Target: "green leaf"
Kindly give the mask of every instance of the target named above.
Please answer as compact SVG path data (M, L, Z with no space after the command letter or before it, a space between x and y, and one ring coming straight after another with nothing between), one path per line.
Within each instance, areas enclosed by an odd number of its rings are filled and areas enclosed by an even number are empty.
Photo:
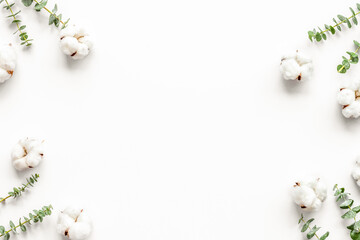
M337 15L338 19L341 21L345 21L347 18L342 15L338 14L340 15Z
M47 0L43 0L40 2L35 4L35 7L34 7L36 11L39 11L45 7L47 3Z
M360 221L358 221L354 223L354 229L351 230L354 230L359 231L360 227Z
M4 226L0 226L0 234L4 234L5 232L5 227Z
M320 42L322 38L321 34L318 32L317 32L315 36L316 41Z
M301 230L301 232L305 232L309 227L310 224L312 224L310 223L314 221L314 218L312 218L308 220L303 226Z
M356 212L355 212L351 210L345 213L345 214L341 216L343 219L350 219L355 217L356 216Z
M360 4L358 2L357 4L357 8L360 12Z
M21 11L20 9L19 11L15 13L8 16L7 15L8 18L13 17L14 17L20 13Z
M327 232L319 238L321 239L319 240L324 240L329 236L329 232Z
M9 224L11 228L14 228L15 226L15 224L11 221L10 220Z
M320 228L321 227L314 226L311 230L307 235L307 238L310 239L313 237Z
M9 240L10 238L10 234L8 233L4 236L4 240Z
M349 7L351 8L349 8L353 15L354 17L355 13L355 10L354 12L353 8Z
M344 201L341 205L340 203L340 208L345 209L347 209L352 206L352 205L354 201L351 199Z
M53 14L50 14L49 19L49 25L53 24L55 22L56 18Z
M33 2L33 0L22 0L22 3L27 7L29 7Z
M358 231L354 230L353 229L350 233L351 238L354 240L360 240L360 233Z
M56 3L52 11L54 13L56 13L58 9L57 5Z
M347 71L350 67L350 63L349 60L345 59L347 60L343 60L342 63L342 64Z
M24 233L26 231L26 227L23 225L21 225L20 228Z
M9 224L11 228L14 233L17 233L15 225L11 220L9 223Z
M360 206L357 206L351 209L355 212L358 213L360 212Z
M304 217L302 213L298 222L298 224L300 224L304 218Z
M337 71L340 73L346 73L346 70L344 66L342 65L338 65L337 67Z
M345 198L349 195L352 195L349 193L340 193L337 199L335 200L338 201ZM350 60L347 59L343 56L344 61L348 62Z
M344 193L345 189L343 188L339 188L341 189L337 189L334 194L334 196L338 196L339 194Z
M333 188L333 190L334 192L336 188L337 190L338 184L335 184Z
M314 32L310 31L308 31L308 36L311 41L313 41L313 39L315 36Z
M360 47L360 43L355 40L353 41L356 46L359 47Z
M356 64L357 62L358 64L359 59L358 55L356 53L352 52L347 52L350 56L350 63Z
M64 23L62 27L62 29L66 28L69 21L70 21L70 17L69 19L67 19Z
M353 27L352 26L351 23L347 17L345 21L346 22L349 28Z
M335 30L333 26L330 26L330 32L333 34L335 34Z

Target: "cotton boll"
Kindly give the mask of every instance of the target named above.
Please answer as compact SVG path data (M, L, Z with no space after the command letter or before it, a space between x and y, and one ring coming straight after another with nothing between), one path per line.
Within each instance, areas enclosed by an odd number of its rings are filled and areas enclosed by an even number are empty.
M0 83L2 83L7 80L11 78L12 76L11 71L10 73L7 71L1 68L0 69Z
M338 94L337 97L338 103L342 105L348 105L355 101L355 91L351 89L341 89Z
M283 60L280 66L280 70L284 79L287 80L291 80L298 79L300 75L300 67L296 61L295 59L293 59Z
M70 37L64 37L61 41L60 46L62 51L67 55L71 55L77 51L79 47L79 43L76 38Z
M62 234L68 231L69 228L75 223L74 218L71 217L65 214L59 214L57 228L57 232L60 234Z
M62 212L66 215L74 219L74 220L78 218L82 211L82 209L77 207L71 206L68 207Z
M92 225L92 222L90 217L87 212L82 211L77 218L78 223L79 222L86 223L90 225Z
M296 59L299 64L300 65L304 65L312 62L312 60L306 56L301 53L297 52L296 57Z
M352 176L356 182L359 187L360 187L360 157L358 157L358 158L352 172Z
M342 111L343 116L347 118L353 117L354 118L358 118L360 115L360 103L359 101L355 101L349 105L344 107Z
M74 55L73 58L74 59L76 60L81 59L88 55L89 53L89 47L88 49L87 45L83 44L80 44L77 50L77 54Z
M344 117L349 118L356 118L360 117L360 80L353 80L349 81L349 80L343 82L343 86L338 93L337 98L339 104L343 106L342 113Z
M310 180L309 184L314 190L316 194L318 199L322 202L326 200L327 194L327 186L319 179L315 179L311 181Z
M280 71L282 75L282 77L286 80L301 80L305 77L306 78L310 77L313 67L311 59L308 58L298 52L295 53L297 54L294 54L288 55L282 58L280 66Z
M318 179L310 179L312 180L298 182L295 184L292 190L292 194L294 202L301 208L304 210L308 211L317 210L322 206L322 202L326 200L327 194L327 188L325 184Z
M91 49L93 47L93 43L91 37L89 36L85 36L83 37L78 39L80 43L82 43L89 47Z
M317 200L316 198L312 205L310 211L318 211L320 209L322 205L322 201L321 200L317 198Z
M93 45L91 39L83 28L80 28L74 25L69 25L71 26L68 26L60 32L60 47L64 54L70 56L75 60L84 58L88 55Z
M353 90L356 91L360 89L360 79L354 79L356 80L352 80L348 81L346 85L348 85L345 87Z
M12 152L11 156L13 164L14 167L19 171L38 166L43 159L44 158L43 143L43 142L38 140L26 138L24 138L19 141L15 146Z
M75 224L69 229L68 234L69 239L74 240L80 240L85 239L90 235L91 231L91 227L89 224L85 223L82 223L80 222Z
M12 77L15 69L16 63L16 54L14 49L11 44L7 45L1 45L0 48L0 83L4 82Z
M353 170L352 175L354 179L354 181L355 179L357 184L360 188L360 168L357 168Z
M66 208L63 212L61 212L58 219L57 228L57 232L67 237L71 240L80 240L85 239L91 234L92 228L92 223L90 218L84 210L79 208L70 206Z
M313 65L311 64L304 64L306 65L302 65L300 68L301 75L301 79L308 78L311 76L313 69Z
M316 195L314 191L310 187L306 186L296 185L299 187L294 187L293 192L293 198L296 204L300 206L300 207L304 209L309 208L307 209L311 208L312 205L316 199Z
M26 161L23 160L25 159L20 158L22 159L20 159L13 161L13 165L15 169L19 171L29 168L29 167Z

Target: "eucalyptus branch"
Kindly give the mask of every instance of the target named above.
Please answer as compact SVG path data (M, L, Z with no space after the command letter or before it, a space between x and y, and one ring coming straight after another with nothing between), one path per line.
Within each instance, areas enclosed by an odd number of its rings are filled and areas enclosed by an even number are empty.
M354 40L353 42L357 48L355 51L356 52L345 52L351 57L347 58L343 56L343 60L342 63L337 66L337 71L340 73L346 73L346 72L350 67L350 63L353 64L355 64L359 62L359 59L358 52L360 49L360 43Z
M27 7L31 6L33 3L34 1L35 3L34 9L39 12L40 11L43 9L49 13L50 14L49 19L49 25L50 25L54 24L57 28L58 27L60 26L60 22L62 24L62 28L65 28L67 25L70 19L69 19L64 22L62 20L62 14L57 15L58 8L56 3L52 11L50 10L46 7L48 0L40 0L42 1L34 0L22 0L22 3Z
M310 225L314 220L314 218L312 218L306 221L304 218L303 214L301 214L301 216L298 222L298 224L303 223L303 228L302 226L301 232L305 232L306 230L310 230L309 231L307 234L307 239L310 239L314 237L314 236L319 240L324 240L328 237L330 233L328 232L327 232L320 237L318 236L316 232L321 228L319 226L318 228L315 224L314 227L310 227Z
M346 193L344 188L338 188L338 185L336 184L333 189L334 193L334 196L337 197L336 200L337 202L341 200L342 200L342 203L338 206L342 209L347 209L348 211L340 217L344 219L353 219L354 223L346 227L350 230L350 236L353 240L357 240L360 239L360 221L357 221L356 216L360 211L360 206L352 207L354 202L355 201L349 198L350 194L351 193Z
M26 179L27 184L21 184L23 185L19 187L15 187L12 189L14 190L9 192L7 197L3 198L0 197L0 203L11 197L13 198L17 198L17 197L21 196L22 192L23 192L28 188L33 186L36 181L37 183L39 176L40 175L36 174L34 175L33 175L29 178Z
M53 207L50 205L48 206L44 206L42 209L38 210L33 210L34 214L30 213L29 212L28 217L23 216L25 217L19 219L19 221L18 225L14 225L13 221L9 221L10 229L6 230L4 226L0 226L0 237L4 237L4 240L6 240L10 239L10 232L17 233L17 229L20 228L21 231L24 232L27 230L25 224L29 224L33 223L42 222L44 218L44 217L49 216L51 215Z
M326 40L327 38L326 32L330 32L331 34L335 34L336 30L340 31L342 30L341 25L345 22L350 29L352 26L350 19L356 25L358 25L358 21L356 17L360 12L360 5L358 2L357 4L357 8L358 12L355 12L353 8L349 8L352 14L352 16L348 17L346 17L342 15L337 15L339 22L334 18L333 19L333 20L335 24L334 25L330 25L324 24L325 30L323 30L319 27L318 26L319 31L318 32L315 28L313 31L308 31L308 37L312 42L314 38L318 43L322 40Z
M9 4L8 0L0 0L0 4L4 1L6 5L3 7L7 10L10 11L11 15L7 16L7 18L11 18L13 19L12 23L15 24L16 24L17 30L17 31L13 33L15 34L18 32L19 32L19 37L21 41L21 45L30 46L32 45L31 41L34 39L29 39L27 32L23 30L26 28L26 25L22 25L21 22L21 20L17 18L17 17L21 11L18 11L15 13L12 8L15 4L16 3Z

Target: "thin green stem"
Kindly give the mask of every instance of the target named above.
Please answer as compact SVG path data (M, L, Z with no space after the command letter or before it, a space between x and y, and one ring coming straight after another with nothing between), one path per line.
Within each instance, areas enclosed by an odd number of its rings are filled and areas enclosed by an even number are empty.
M39 178L39 176L38 174L34 174L36 175L32 175L29 179L25 179L27 180L27 183L22 185L21 187L16 188L15 187L13 192L9 192L9 194L8 196L4 198L0 198L0 203L11 197L15 198L21 195L21 193L25 191L29 186L33 186L32 184L36 182L37 182L37 178Z
M31 224L31 220L33 223L42 222L44 218L44 217L49 216L52 214L51 209L53 209L53 208L50 204L49 206L45 206L38 210L33 210L33 211L35 214L29 213L29 217L28 218L26 217L20 218L19 221L18 225L16 225L11 221L9 222L10 226L10 229L6 231L5 230L4 226L0 226L1 227L0 234L0 238L5 236L6 239L9 239L10 232L15 232L16 234L16 229L20 227L21 229L21 231L25 232L27 227L23 226L27 223ZM22 220L23 218L23 222Z
M55 16L57 20L58 18L59 22L63 24L64 26L65 24L59 17L46 7L42 8L44 9L50 14ZM33 1L36 2L38 4L40 3L36 0Z
M345 65L343 65L338 71L339 74L345 67ZM360 47L358 47L355 52L356 54L360 49ZM350 59L349 58L349 60L350 60ZM337 189L338 189L338 188L337 187Z
M13 18L15 21L18 20L14 14L14 13L9 3L8 4L8 0L5 0L6 3L11 13ZM20 33L21 34L23 33L18 22L15 22L18 30ZM28 42L28 39L24 39L24 40L27 44L31 44Z
M6 197L1 199L0 202L0 203L11 197L10 195Z
M349 205L348 207L351 212L352 210L352 209ZM354 217L354 221L356 222L356 214ZM339 190L338 186L336 186L336 190ZM360 49L360 47L359 47L356 52Z
M360 14L360 11L356 13L356 14L349 17L342 21L341 21L335 25L331 26L334 28L335 28L344 23L353 18L359 14ZM324 33L330 30L330 28L329 28L325 30L320 33L320 34L323 33Z
M12 229L11 229L7 231L3 233L5 234L0 235L0 237L2 237L13 231L13 229L15 229L21 226L22 225L23 225L31 221L31 219L29 219L16 226ZM38 216L37 214L36 216Z
M315 234L316 238L319 240L320 240L320 239L316 233ZM305 223L304 219L301 219L301 220L305 225L306 221ZM308 229L311 230L311 228L312 227L308 226ZM0 235L0 237L1 237L1 236Z

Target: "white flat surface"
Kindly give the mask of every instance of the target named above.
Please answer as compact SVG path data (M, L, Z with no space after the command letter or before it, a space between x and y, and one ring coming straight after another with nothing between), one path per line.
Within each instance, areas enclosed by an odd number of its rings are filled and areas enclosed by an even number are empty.
M17 70L13 79L0 86L0 196L22 182L23 178L34 172L41 173L40 182L22 197L0 206L0 223L4 223L51 202L57 211L72 203L82 206L91 213L94 221L94 232L90 239L159 240L278 239L304 239L297 226L298 213L290 198L289 191L294 181L305 175L320 177L329 182L329 192L334 182L345 186L360 204L360 192L349 175L355 156L360 153L360 120L345 120L335 98L340 80L359 77L360 65L352 67L347 75L336 74L336 66L346 51L354 49L352 39L360 39L359 28L348 30L330 38L326 43L312 44L307 38L307 31L318 25L329 24L338 13L349 15L348 6L355 6L356 1L309 0L297 1L278 0L274 1L189 0L175 1L162 0L106 1L64 0L58 2L60 12L74 23L86 26L95 41L94 51L85 61L73 62L60 53L56 28L47 26L47 14L23 8L22 18L28 27L28 34L35 39L32 49L23 50L4 16L5 12L0 10L0 42L14 42L19 57ZM25 135L46 140L46 161L37 169L19 174L11 166L9 155L14 144ZM281 81L278 69L281 55L297 49L313 57L316 70L311 81L299 83ZM330 193L322 211L315 214L318 225L331 232L331 239L349 238L346 224L340 217L341 213ZM19 235L16 239L62 239L55 232L56 213L42 224L32 227L28 233ZM50 7L56 2L49 0Z

